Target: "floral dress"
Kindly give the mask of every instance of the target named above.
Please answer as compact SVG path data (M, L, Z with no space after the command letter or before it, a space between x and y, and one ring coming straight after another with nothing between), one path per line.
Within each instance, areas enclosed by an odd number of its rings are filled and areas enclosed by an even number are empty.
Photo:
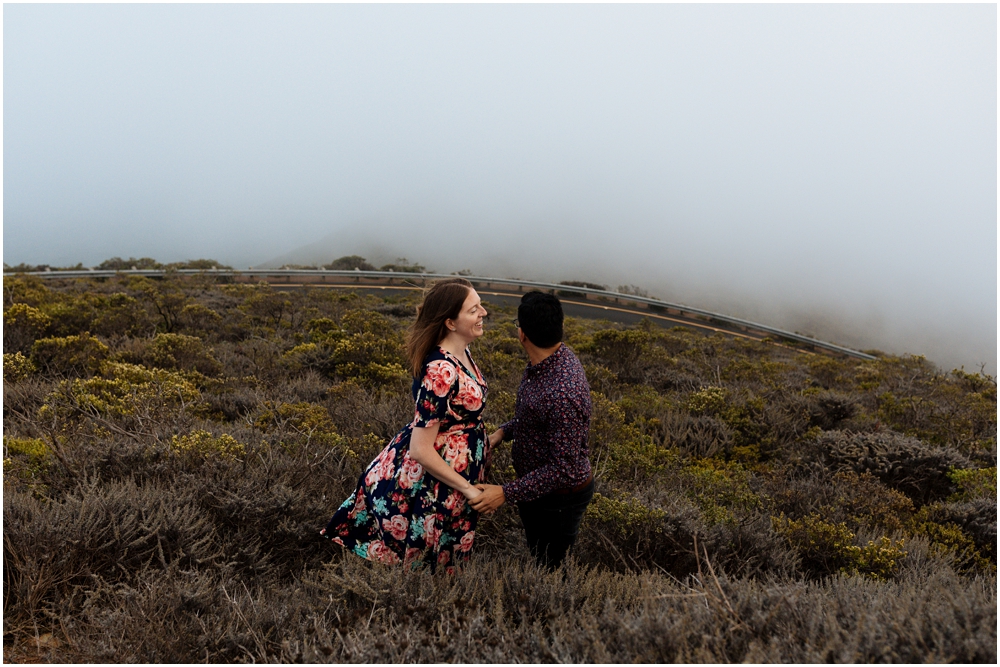
M438 347L425 358L421 379L414 380L415 417L388 444L360 477L357 491L344 501L321 534L364 558L389 564L404 563L415 569L427 565L433 570L441 566L452 572L455 564L468 558L473 544L478 513L469 507L463 494L435 478L410 456L409 448L413 427L440 426L433 446L447 464L473 484L485 480L489 446L483 421L487 385L474 361L471 373L450 353Z

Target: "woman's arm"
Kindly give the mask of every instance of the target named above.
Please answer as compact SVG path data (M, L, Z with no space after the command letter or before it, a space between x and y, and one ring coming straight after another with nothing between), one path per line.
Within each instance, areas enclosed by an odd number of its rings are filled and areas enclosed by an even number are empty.
M429 473L452 488L458 490L468 499L476 498L483 492L476 488L465 478L455 471L448 465L434 448L434 443L440 427L439 423L426 427L413 427L410 442L410 457L415 460Z

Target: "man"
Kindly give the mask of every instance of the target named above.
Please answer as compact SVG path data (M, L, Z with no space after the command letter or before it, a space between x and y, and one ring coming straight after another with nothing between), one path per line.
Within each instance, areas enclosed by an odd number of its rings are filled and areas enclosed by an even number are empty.
M477 485L484 493L470 502L474 510L492 513L505 502L515 502L524 527L529 548L539 564L551 569L558 567L575 541L583 515L594 494L594 484L589 459L588 436L591 411L590 390L582 365L570 349L562 344L563 314L560 302L555 296L535 291L524 295L518 308L517 331L519 340L529 359L517 394L514 418L490 435L491 446L512 438L512 456L517 479L503 485Z

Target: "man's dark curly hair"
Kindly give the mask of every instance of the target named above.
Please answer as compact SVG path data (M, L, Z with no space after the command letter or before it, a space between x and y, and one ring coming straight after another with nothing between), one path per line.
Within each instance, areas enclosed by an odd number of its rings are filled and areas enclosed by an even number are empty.
M549 348L560 342L563 336L563 324L564 316L560 301L556 296L538 291L532 291L524 294L518 308L518 322L521 329L530 342L540 348Z

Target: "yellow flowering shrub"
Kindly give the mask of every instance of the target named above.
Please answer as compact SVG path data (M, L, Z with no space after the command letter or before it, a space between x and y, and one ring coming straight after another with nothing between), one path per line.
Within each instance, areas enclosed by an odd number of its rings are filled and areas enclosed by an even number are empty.
M87 332L77 335L45 338L35 341L31 350L31 359L39 367L48 371L62 374L70 372L84 374L97 372L110 353L108 346Z
M12 353L3 353L3 379L7 382L17 382L26 378L38 369L31 360L19 352Z
M199 398L200 393L192 381L176 372L123 363L109 362L103 365L101 375L87 379L63 380L46 398L40 412L40 417L45 418L55 412L65 418L80 414L95 413L106 416L124 418L163 410L190 403Z
M224 434L216 436L204 430L195 430L184 436L173 435L171 442L171 449L174 453L199 458L209 458L213 457L225 459L233 459L238 458L245 454L245 446L230 435Z
M4 452L4 460L3 464L5 476L12 474L30 483L47 471L51 463L52 454L50 448L43 440L36 438L21 438L4 436L3 440Z
M615 499L596 493L591 504L587 508L585 518L600 523L611 528L616 532L626 532L636 527L657 522L667 516L663 510L645 507L639 500L625 495L620 499ZM658 532L663 529L654 526L654 532Z

